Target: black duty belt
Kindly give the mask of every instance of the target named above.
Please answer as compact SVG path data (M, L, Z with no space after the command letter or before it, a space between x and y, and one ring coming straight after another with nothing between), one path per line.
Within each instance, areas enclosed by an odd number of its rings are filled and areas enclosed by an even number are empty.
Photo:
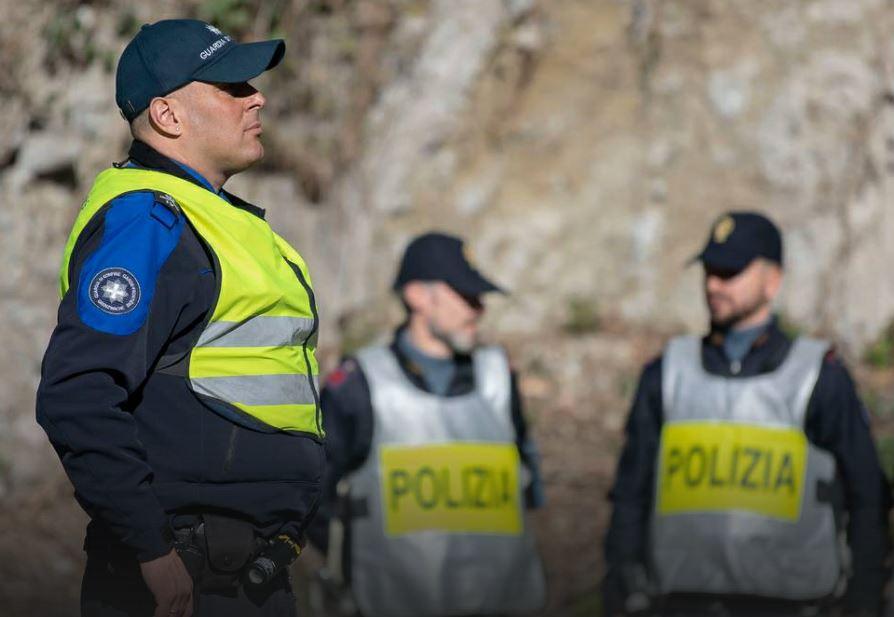
M231 589L243 583L258 586L268 585L285 573L288 567L301 552L301 546L289 536L281 535L271 540L259 536L253 526L241 520L217 515L203 515L191 526L175 529L175 547L200 591L213 591Z
M257 534L253 526L245 521L233 518L215 515L203 515L196 523L191 526L174 530L175 540L175 547L198 588L203 591L231 589L239 585L246 566L265 549L268 542Z

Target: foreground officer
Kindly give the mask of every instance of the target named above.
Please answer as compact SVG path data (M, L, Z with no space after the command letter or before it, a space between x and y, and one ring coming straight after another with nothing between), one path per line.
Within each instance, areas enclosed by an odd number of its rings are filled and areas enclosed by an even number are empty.
M879 609L888 544L888 489L876 455L866 414L847 371L826 342L799 337L792 341L779 328L770 310L782 282L782 241L778 230L768 219L755 213L735 212L719 218L699 259L705 268L705 293L712 326L706 338L682 337L671 340L662 357L645 367L627 425L627 437L611 496L614 508L606 543L605 604L609 615L646 609L657 603L662 615L799 615L822 609L846 587L845 609L851 614L876 615Z
M524 518L525 486L531 506L540 501L532 443L528 440L515 381L502 348L478 346L478 325L484 309L480 296L499 289L475 270L466 259L461 239L431 232L412 240L405 253L394 285L409 314L390 345L366 347L329 377L322 395L329 457L328 498L309 535L315 545L344 557L342 572L364 617L509 614L537 610L544 602L544 578L532 536ZM340 517L346 537L342 546L328 535L330 521ZM335 496L338 482L342 482L341 498Z
M127 161L99 174L67 242L61 273L60 319L45 354L36 415L52 441L90 519L85 546L88 558L82 593L83 615L191 615L210 615L292 615L296 609L285 571L266 584L248 587L243 583L246 567L275 538L294 553L317 501L324 457L314 354L318 322L310 280L302 257L268 227L262 210L221 189L226 179L262 159L260 112L266 99L246 81L279 64L285 50L282 40L240 45L214 27L194 20L170 20L143 27L123 52L118 65L116 100L135 137Z

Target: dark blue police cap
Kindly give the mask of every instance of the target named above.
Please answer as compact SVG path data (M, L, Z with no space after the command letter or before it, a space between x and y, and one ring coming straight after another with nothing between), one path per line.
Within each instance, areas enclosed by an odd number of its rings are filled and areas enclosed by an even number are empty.
M405 251L393 286L395 290L399 290L406 284L412 281L441 281L446 283L457 292L465 296L477 297L487 292L503 292L502 289L487 279L473 266L463 242L460 238L438 232L430 232L417 237L410 242Z
M702 251L693 260L701 262L707 267L738 272L745 268L756 258L761 257L783 266L783 247L781 233L774 223L761 214L753 212L730 212L723 215L714 223L707 243Z
M285 43L281 39L241 44L211 25L201 21L188 19L173 19L144 25L124 50L119 60L116 77L116 103L126 119L131 121L143 111L154 97L163 96L193 81L216 83L239 83L249 80L280 63L285 51Z

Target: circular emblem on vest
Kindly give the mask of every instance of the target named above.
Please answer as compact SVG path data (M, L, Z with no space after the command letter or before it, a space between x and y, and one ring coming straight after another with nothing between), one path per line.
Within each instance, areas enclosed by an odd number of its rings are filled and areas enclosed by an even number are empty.
M141 296L140 286L135 276L125 268L106 268L95 275L90 284L90 298L93 304L106 313L117 315L129 313L139 304Z

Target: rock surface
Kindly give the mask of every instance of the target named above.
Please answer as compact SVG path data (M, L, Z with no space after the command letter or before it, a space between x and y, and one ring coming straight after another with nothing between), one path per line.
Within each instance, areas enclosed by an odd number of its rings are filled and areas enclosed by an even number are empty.
M883 332L894 316L894 280L886 271L894 256L894 78L894 6L882 0L425 0L202 1L26 3L0 0L4 16L0 28L0 241L0 341L0 494L7 503L43 507L67 496L55 456L32 421L40 359L55 322L57 269L66 235L94 175L126 151L129 135L113 104L114 64L126 40L143 21L186 15L210 19L246 40L281 34L290 47L282 68L257 80L269 99L264 121L268 156L259 167L233 179L228 188L267 208L271 222L304 253L316 281L324 318L323 353L329 366L340 350L362 343L401 316L388 291L398 255L412 234L434 227L467 236L481 267L514 293L491 301L487 327L494 338L511 342L535 410L550 480L562 496L540 524L560 548L577 549L576 528L588 509L602 508L582 534L597 544L605 512L595 491L604 491L636 367L666 334L703 327L698 268L686 268L716 215L729 208L760 209L778 220L786 235L787 283L780 307L788 319L808 331L832 336L853 359ZM596 553L561 585L561 603L595 587ZM66 538L65 558L77 561L79 538ZM582 486L592 493L587 503L574 504Z

